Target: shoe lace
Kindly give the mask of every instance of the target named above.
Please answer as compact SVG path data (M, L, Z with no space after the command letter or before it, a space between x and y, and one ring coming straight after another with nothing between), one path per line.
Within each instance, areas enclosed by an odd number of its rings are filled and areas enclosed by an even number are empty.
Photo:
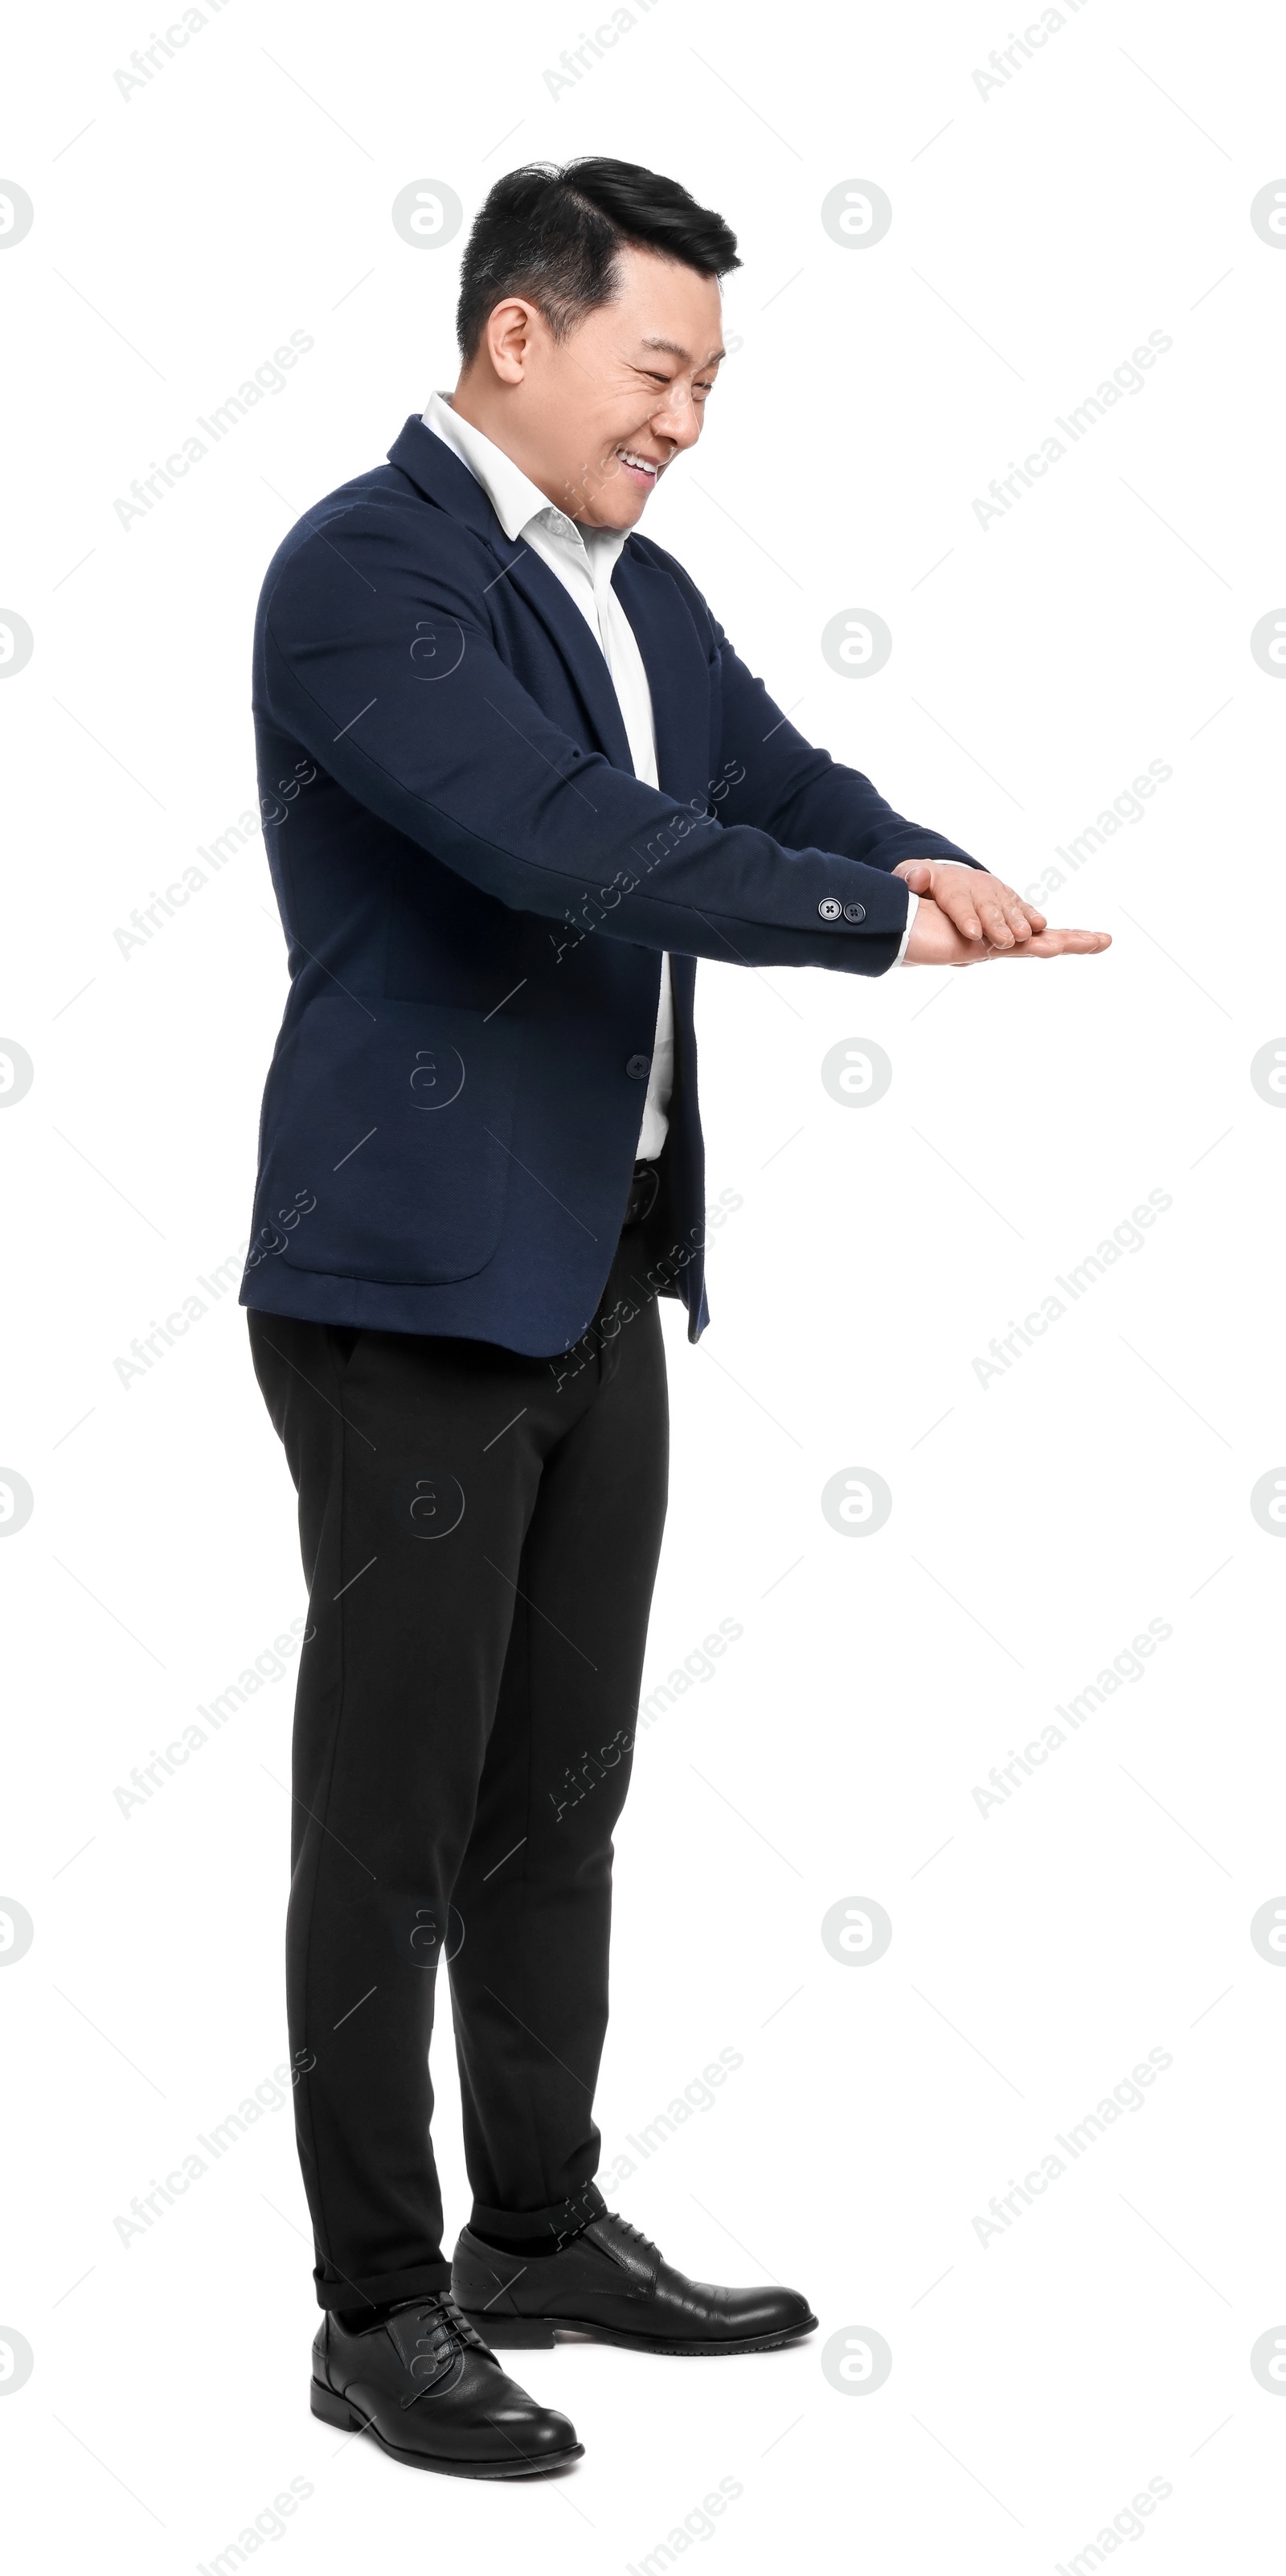
M603 2214L611 2221L613 2228L625 2233L650 2255L655 2256L661 2262L660 2250L653 2241L634 2223L626 2220L617 2213L608 2211Z
M417 2358L409 2366L414 2373L423 2348L423 2360L432 2369L400 2404L406 2409L437 2387L458 2355L471 2348L489 2355L490 2348L447 2292L402 2313L417 2330L413 2338Z

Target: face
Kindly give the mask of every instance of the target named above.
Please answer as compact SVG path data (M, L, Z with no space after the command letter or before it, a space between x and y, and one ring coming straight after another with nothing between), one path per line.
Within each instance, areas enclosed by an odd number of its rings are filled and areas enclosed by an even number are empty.
M618 257L618 290L611 301L592 310L562 342L555 340L538 308L520 297L508 298L493 310L478 354L461 376L453 407L499 444L546 495L581 525L627 530L637 523L657 482L679 454L696 443L722 351L719 284L649 251L626 249Z

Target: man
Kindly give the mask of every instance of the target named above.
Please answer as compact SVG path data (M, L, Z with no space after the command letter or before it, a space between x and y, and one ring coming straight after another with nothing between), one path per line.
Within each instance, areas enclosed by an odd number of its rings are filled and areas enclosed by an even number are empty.
M606 2021L611 1836L626 1790L668 1472L660 1294L683 1300L693 1341L707 1322L693 996L696 958L849 972L1100 950L1105 935L1057 930L958 847L892 812L867 780L806 743L751 676L679 563L635 531L657 480L696 439L721 358L719 277L738 265L734 235L674 182L629 164L595 159L508 174L480 211L462 264L459 384L406 423L384 464L308 511L270 565L255 630L254 705L267 841L293 981L266 1091L246 1302L256 1371L295 1478L311 1615L298 1684L287 1968L298 2141L317 2247L312 2409L418 2467L489 2477L541 2472L581 2453L573 2428L506 2378L488 2345L550 2345L560 2324L632 2349L727 2354L780 2347L817 2323L802 2295L691 2282L601 2201L592 2103ZM439 1960L450 1964L473 2213L448 2263L431 2148L428 2049Z

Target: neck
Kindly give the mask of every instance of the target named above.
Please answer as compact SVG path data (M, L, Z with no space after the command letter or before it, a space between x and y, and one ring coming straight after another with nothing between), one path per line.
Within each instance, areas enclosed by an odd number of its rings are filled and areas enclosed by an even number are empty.
M476 380L475 371L466 369L449 399L454 414L493 442L555 506L568 509L568 496L533 449L511 402L506 399L508 389Z

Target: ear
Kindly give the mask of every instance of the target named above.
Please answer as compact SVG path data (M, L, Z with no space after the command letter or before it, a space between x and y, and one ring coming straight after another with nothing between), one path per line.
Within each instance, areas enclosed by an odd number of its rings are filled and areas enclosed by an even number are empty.
M537 307L517 296L505 299L494 308L488 319L484 336L484 347L493 372L499 381L508 385L517 385L524 380L536 336L544 327Z

